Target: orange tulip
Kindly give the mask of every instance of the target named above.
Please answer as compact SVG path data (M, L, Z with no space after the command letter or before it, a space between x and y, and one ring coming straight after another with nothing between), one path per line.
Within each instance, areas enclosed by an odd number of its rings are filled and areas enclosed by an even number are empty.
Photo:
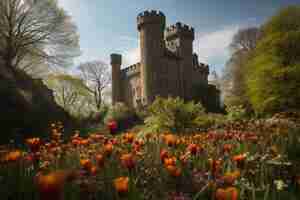
M127 177L120 177L115 179L114 180L114 186L117 192L120 193L127 193L129 189L129 178Z
M232 144L224 144L223 147L223 151L228 153L232 150L233 146Z
M134 140L134 134L132 133L127 133L123 135L123 138L124 142L128 143L132 143Z
M95 159L97 163L98 167L100 167L100 168L104 166L104 156L101 154L97 154L95 158Z
M172 156L174 157L166 158L164 160L164 165L166 166L171 165L175 165L176 163L176 157Z
M201 149L197 144L190 144L189 146L188 144L187 150L193 155L197 154Z
M219 188L218 190L217 188L216 195L216 200L238 200L238 192L237 188L233 187L229 187L225 189Z
M19 160L22 156L22 152L19 150L14 150L16 151L12 151L6 154L4 158L5 161L10 162L14 162Z
M91 167L92 167L92 163L91 160L87 159L81 159L80 162L81 165L85 170L90 171Z
M185 164L183 165L187 164L189 156L188 158L188 154L183 154L185 155L181 155L179 158L182 164Z
M80 141L80 145L85 146L89 144L90 143L89 139L81 139Z
M97 174L98 170L96 166L91 166L89 171L91 175L95 175L94 176Z
M104 151L107 155L111 155L111 154L113 150L113 145L110 143L108 143L104 145Z
M166 134L168 135L164 135L164 139L166 144L169 146L175 146L177 143L177 137L175 135L171 134Z
M240 177L240 171L236 171L228 173L227 173L222 177L224 181L227 185L233 185L234 181L238 178Z
M179 177L181 174L181 169L176 167L177 166L172 165L168 165L167 167L166 165L166 168L170 175L174 177Z
M129 154L123 154L120 158L122 166L128 168L128 169L132 169L135 165L135 161L132 154L128 153Z
M27 139L26 142L32 152L37 152L39 149L42 143L41 142L40 138L29 138L31 139Z
M160 158L163 163L164 161L164 159L169 157L169 154L167 150L164 149L160 151Z
M41 196L40 196L42 200L62 200L63 198L63 187L69 175L69 174L63 171L56 171L58 172L53 172L47 175L38 174L36 178L36 182Z
M236 162L237 166L237 167L242 168L243 168L244 162L246 158L246 154L238 154L240 155L233 156L232 160L235 162Z
M244 161L246 157L246 155L244 154L238 154L240 155L233 156L232 160L233 158L233 161L240 162Z
M210 159L209 162L210 160L210 164L212 175L215 176L219 173L221 166L221 161L219 160L214 160Z

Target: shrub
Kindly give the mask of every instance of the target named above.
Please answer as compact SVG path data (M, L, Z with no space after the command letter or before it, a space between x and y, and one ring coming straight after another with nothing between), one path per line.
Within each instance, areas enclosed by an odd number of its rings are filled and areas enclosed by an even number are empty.
M118 125L118 130L123 130L129 128L134 125L139 121L139 118L134 110L131 109L124 104L122 103L118 103L114 105L108 110L108 111L104 119L104 123L106 124L111 121L116 121Z
M241 106L228 106L227 108L226 106L227 115L227 119L231 121L241 120L247 117L247 114L246 109Z
M153 104L149 108L149 116L145 120L146 130L150 132L169 131L180 133L181 132L185 132L189 129L192 129L197 127L203 123L205 118L205 111L203 107L200 103L195 103L192 101L185 103L182 99L178 98L165 98L157 97Z

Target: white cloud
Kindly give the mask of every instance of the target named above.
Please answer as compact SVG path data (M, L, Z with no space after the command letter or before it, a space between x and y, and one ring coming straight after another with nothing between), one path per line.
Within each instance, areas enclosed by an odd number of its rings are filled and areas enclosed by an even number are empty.
M58 0L58 5L62 7L69 12L72 16L76 15L80 13L80 0Z
M131 49L123 54L123 66L125 67L129 66L138 62L140 62L140 50L138 46L137 48L135 48Z
M196 38L194 42L194 51L198 54L200 62L204 62L210 64L218 62L221 60L227 60L230 55L229 48L228 48L231 42L234 35L238 30L241 27L237 25L235 26L228 26L216 31L203 34L196 35ZM123 53L123 66L126 67L130 65L134 64L140 61L140 51L138 46L129 50ZM131 41L134 39L126 37L122 37L122 39Z
M232 40L232 38L239 28L239 26L228 26L214 32L206 33L201 35L197 35L194 44L194 51L198 54L200 62L212 63L216 63L216 60L224 60L228 59L229 55L230 55L229 48L228 48Z

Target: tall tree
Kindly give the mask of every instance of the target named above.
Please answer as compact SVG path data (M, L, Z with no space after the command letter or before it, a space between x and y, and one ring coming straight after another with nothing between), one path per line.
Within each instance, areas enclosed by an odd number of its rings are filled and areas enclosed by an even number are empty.
M4 64L4 66L14 72L18 69L21 69L27 71L38 65L47 66L66 66L71 64L72 58L79 55L79 38L76 27L72 21L70 16L61 8L59 8L56 0L0 0L0 59Z
M99 61L91 61L93 62L88 62L80 64L78 68L80 70L81 74L82 77L88 87L90 92L93 96L94 98L94 102L98 110L100 109L103 103L103 99L105 91L105 90L109 85L111 81L111 77L109 69L109 66L103 62Z
M262 37L259 41L253 57L249 61L249 75L247 78L248 95L254 108L257 113L271 113L293 109L300 110L300 38L300 6L290 6L281 10L264 24L262 30Z
M231 43L230 47L232 51L232 55L226 64L223 74L222 81L222 88L226 104L229 105L241 105L251 111L251 106L248 99L246 92L246 86L247 66L247 62L255 48L257 42L260 37L261 33L259 29L255 27L249 27L251 28L241 29L235 34Z

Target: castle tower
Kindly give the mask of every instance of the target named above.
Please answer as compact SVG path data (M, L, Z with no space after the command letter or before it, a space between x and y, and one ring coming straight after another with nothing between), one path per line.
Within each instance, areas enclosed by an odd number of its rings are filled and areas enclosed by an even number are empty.
M182 58L181 63L180 70L181 70L180 74L182 74L181 80L181 92L183 97L187 99L191 98L191 94L190 93L192 90L193 84L192 86L191 78L193 74L193 61L194 63L193 54L194 29L193 28L179 22L175 23L177 24L171 26L166 29L166 41L168 42L173 41L171 42L176 43L178 55Z
M165 43L164 42L164 38L165 20L166 22L165 16L162 12L152 11L146 11L138 15L137 20L137 25L139 32L140 49L141 61L141 81L143 86L142 91L142 96L143 104L147 104L153 101L155 97L155 89L159 83L158 82L158 70L161 65L161 61L163 56Z
M119 54L111 54L111 58L112 76L112 103L113 105L118 102L120 102L122 101L121 86L121 70L122 56Z

